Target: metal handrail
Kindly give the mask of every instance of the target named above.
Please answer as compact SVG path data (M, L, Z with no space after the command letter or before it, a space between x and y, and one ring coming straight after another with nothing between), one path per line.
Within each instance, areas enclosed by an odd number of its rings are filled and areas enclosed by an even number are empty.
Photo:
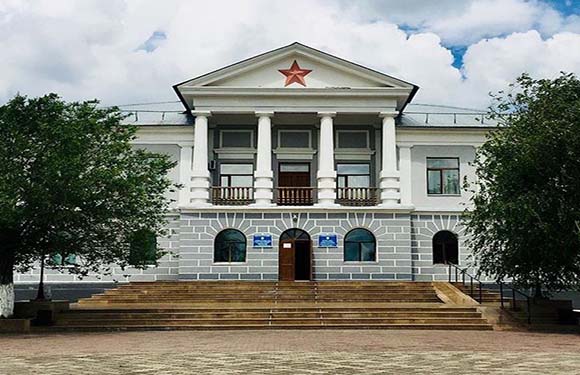
M474 280L479 284L479 300L476 300L481 304L483 301L483 284L480 279L468 273L468 268L461 269L458 265L452 263L448 263L449 271L448 269L449 282L452 283L452 267L454 270L455 278L455 282L458 282L458 273L462 274L462 283L465 287L466 276L469 277L470 289L470 297L474 298L474 288L473 284ZM500 291L500 300L501 308L505 310L503 293L504 285L508 288L512 290L512 310L517 311L517 304L516 293L522 296L526 299L527 309L527 320L528 324L531 324L531 305L532 297L525 293L515 288L512 283L511 287L506 284L501 280L497 280L496 283L499 287Z

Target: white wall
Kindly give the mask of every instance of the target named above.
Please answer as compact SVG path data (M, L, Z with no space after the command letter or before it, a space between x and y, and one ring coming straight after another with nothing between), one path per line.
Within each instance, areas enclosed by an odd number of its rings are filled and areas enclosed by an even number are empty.
M180 147L178 145L162 144L137 144L133 146L136 148L144 149L152 152L169 155L172 161L179 162L180 151ZM179 183L179 166L177 165L169 171L168 176L174 183ZM176 207L176 203L178 196L178 191L171 192L167 191L166 196L176 202L172 202L171 207Z
M415 146L411 148L412 169L411 173L412 185L412 201L417 211L427 210L438 211L462 211L467 208L471 194L463 190L464 185L463 182L465 177L471 182L475 182L475 168L469 165L475 158L475 147L471 146ZM459 158L460 167L461 196L439 196L427 194L427 182L426 163L427 157L454 157Z

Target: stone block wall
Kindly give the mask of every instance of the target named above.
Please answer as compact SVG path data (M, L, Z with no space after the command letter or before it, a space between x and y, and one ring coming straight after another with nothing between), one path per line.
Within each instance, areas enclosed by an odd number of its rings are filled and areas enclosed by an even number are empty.
M278 253L279 237L285 230L293 228L301 229L309 233L313 242L313 276L315 280L412 280L410 214L334 212L291 213L287 212L249 213L203 213L183 214L181 220L180 279L191 279L278 280ZM245 263L213 263L213 240L220 231L228 228L239 229L247 237L247 254ZM343 245L344 236L351 230L356 228L365 228L373 233L377 241L377 258L375 262L344 262ZM273 238L273 246L269 248L252 248L252 236L259 233L271 233ZM319 233L337 233L338 239L338 248L321 248L317 246Z
M433 265L433 252L432 241L433 237L437 232L445 230L449 231L457 235L458 239L458 254L459 266L464 269L467 265L470 251L467 247L465 240L465 229L460 220L460 215L446 214L421 214L417 215L413 214L411 217L411 236L412 266L413 280L420 281L448 281L448 266L444 265Z

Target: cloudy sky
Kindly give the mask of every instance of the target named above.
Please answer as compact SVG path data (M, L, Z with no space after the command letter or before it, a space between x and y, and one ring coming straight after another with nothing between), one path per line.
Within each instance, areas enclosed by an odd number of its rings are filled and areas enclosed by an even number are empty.
M99 99L107 105L175 100L171 85L257 54L297 41L417 84L422 88L414 102L485 108L488 103L488 92L500 90L525 70L536 77L552 77L560 71L580 73L580 0L319 0L156 0L40 0L36 1L0 0L0 104L18 92L33 96L55 91L68 100Z

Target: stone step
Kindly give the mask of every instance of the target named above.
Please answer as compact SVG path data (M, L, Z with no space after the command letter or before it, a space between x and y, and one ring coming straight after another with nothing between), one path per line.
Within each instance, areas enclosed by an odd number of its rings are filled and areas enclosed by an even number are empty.
M68 326L77 325L96 325L96 323L103 323L107 325L128 326L142 326L149 325L164 326L168 327L186 325L237 325L248 324L279 325L298 324L302 325L315 324L327 325L342 324L364 324L368 325L375 324L443 324L447 323L460 324L480 324L486 322L480 318L429 318L425 317L421 318L410 317L400 318L358 318L354 319L342 318L291 318L246 317L242 318L225 318L221 319L211 318L181 319L147 319L143 318L121 319L108 319L104 321L101 319L92 319L57 321L57 326L62 322Z
M44 329L50 331L117 331L121 330L142 331L165 330L250 330L273 329L291 329L295 330L304 329L355 329L357 330L362 329L427 330L492 330L492 326L486 323L466 324L456 324L452 323L438 324L366 324L308 324L266 325L252 324L230 325L184 325L169 327L161 325L134 326L94 325L62 326L54 326Z
M207 312L185 313L178 312L164 313L121 312L117 311L104 313L98 312L79 314L72 312L59 315L59 320L106 319L132 319L136 318L151 319L184 319L207 318L221 319L236 318L335 318L347 318L351 319L362 318L405 318L409 316L408 312L385 311L381 312L367 312L345 311L332 312L320 311L272 312L268 311L232 312ZM482 316L477 312L431 311L414 311L412 315L415 318L435 318L439 317L460 318L478 318Z

